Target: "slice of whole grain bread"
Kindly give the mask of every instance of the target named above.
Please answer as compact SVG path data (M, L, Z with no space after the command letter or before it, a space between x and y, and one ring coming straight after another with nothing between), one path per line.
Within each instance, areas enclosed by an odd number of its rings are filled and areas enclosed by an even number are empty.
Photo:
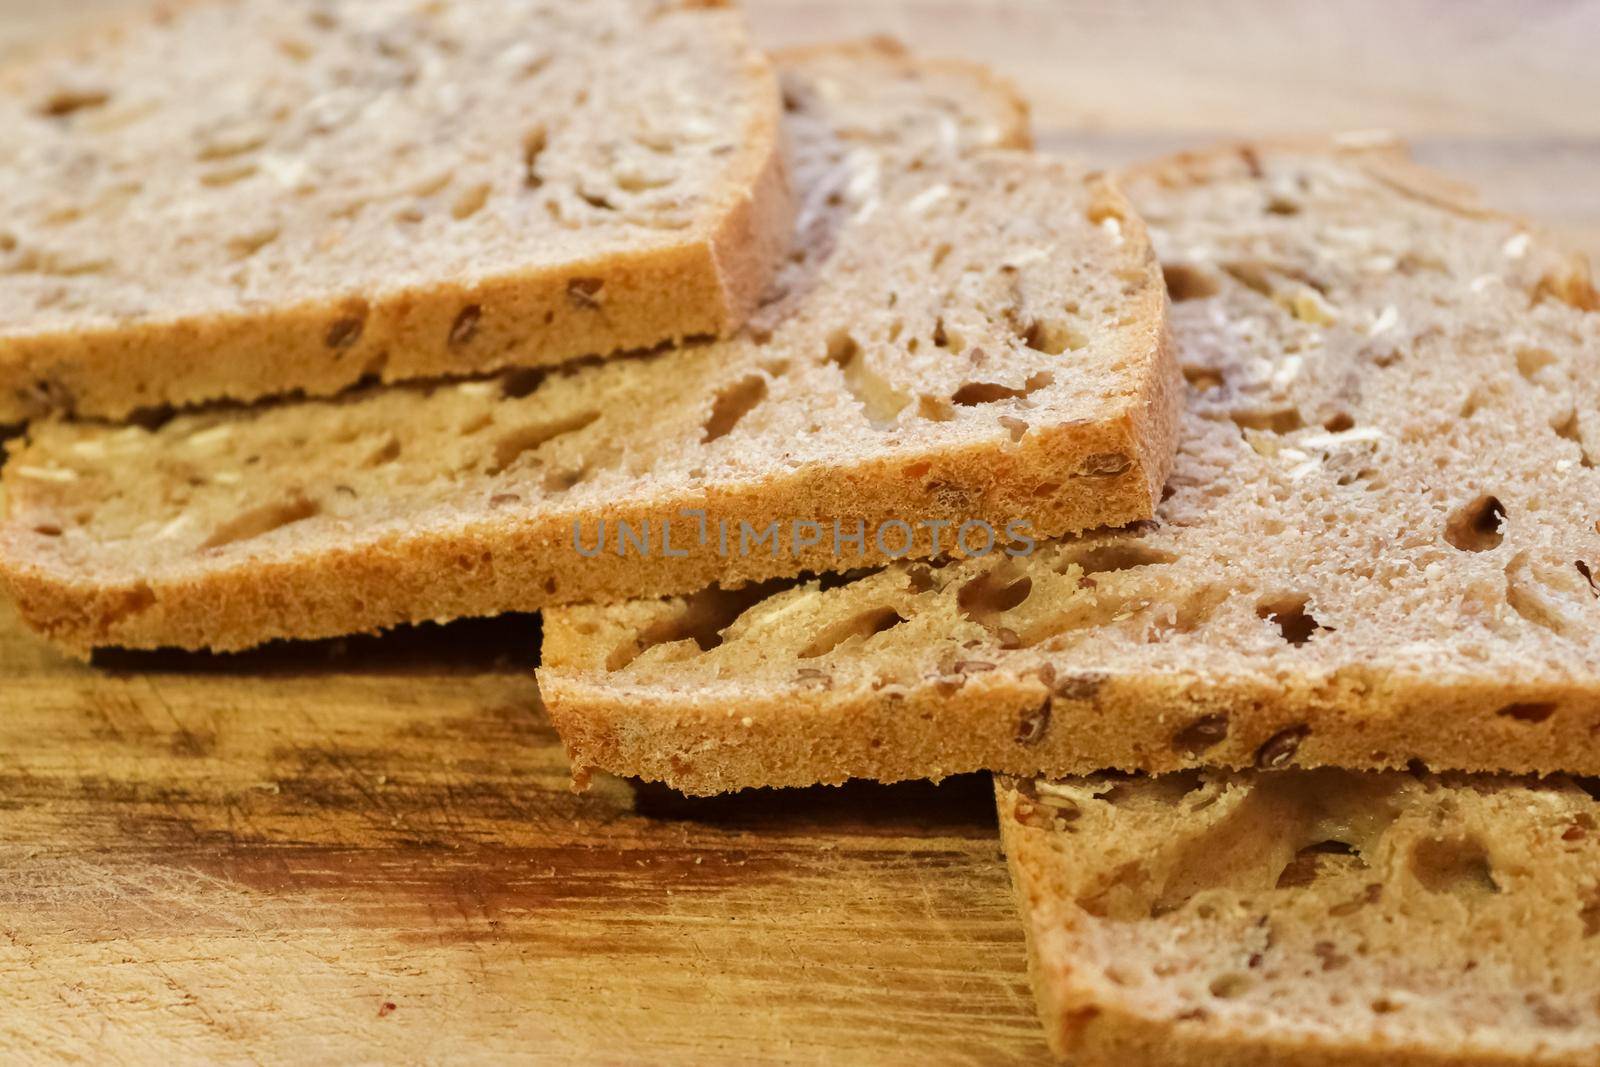
M1389 147L1311 144L1230 148L1171 159L1133 172L1124 184L1151 228L1173 297L1173 330L1190 393L1179 457L1154 522L938 566L902 563L852 581L767 588L760 599L719 593L552 611L546 615L541 690L576 764L665 781L690 793L871 778L922 778L978 769L1068 775L1110 767L1158 772L1200 765L1402 767L1415 758L1439 769L1600 772L1600 317L1584 266L1517 220L1488 211Z
M1056 532L1148 517L1170 466L1181 383L1168 346L1162 278L1141 224L1105 179L1004 147L1027 143L1015 95L981 71L958 64L925 64L879 42L785 59L784 90L801 241L746 330L731 340L492 379L369 390L337 399L184 414L154 429L57 420L34 424L3 472L9 500L0 533L0 573L30 624L75 651L104 645L239 648L277 637L312 637L565 602L671 592L930 554L937 523L987 522L998 537L1015 518Z
M598 0L580 5L520 0L183 0L0 71L0 406L0 426L56 410L119 418L136 409L289 393L330 394L360 381L456 376L731 332L751 311L789 245L792 204L780 154L778 89L770 63L749 44L741 14L729 6L665 0Z
M1557 777L1542 781L1482 776L1320 770L1226 773L1191 771L1152 778L1105 775L1065 780L1000 779L996 785L1001 832L1029 942L1030 972L1048 1039L1055 1053L1083 1067L1509 1067L1594 1064L1600 1042L1600 784Z

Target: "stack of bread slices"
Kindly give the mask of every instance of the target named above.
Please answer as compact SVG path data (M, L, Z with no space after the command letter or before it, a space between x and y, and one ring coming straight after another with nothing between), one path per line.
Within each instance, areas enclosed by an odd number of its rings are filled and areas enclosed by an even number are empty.
M688 793L990 772L1052 1048L1082 1064L1595 1064L1600 1037L1600 303L1582 260L1374 136L1224 146L1103 174L1030 153L1025 106L988 72L870 42L762 56L733 8L684 0L366 0L199 0L39 54L0 75L7 183L0 190L0 421L19 426L5 464L0 576L26 622L63 647L230 649L463 617L543 610L540 687L581 782L594 770L658 780Z

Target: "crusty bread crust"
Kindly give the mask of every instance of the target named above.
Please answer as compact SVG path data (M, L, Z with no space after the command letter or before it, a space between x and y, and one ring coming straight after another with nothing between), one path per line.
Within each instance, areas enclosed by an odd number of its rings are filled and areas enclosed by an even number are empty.
M551 365L582 356L632 350L691 337L728 335L749 317L788 246L794 215L780 137L780 103L771 62L744 39L740 16L726 9L707 13L704 46L727 54L751 99L716 175L716 187L699 190L700 208L684 228L642 232L630 246L600 245L567 261L536 260L469 280L443 275L415 283L370 282L291 298L242 300L193 313L167 313L158 306L135 314L14 324L0 333L0 426L59 410L81 416L123 418L138 410L286 394L331 395L360 382L388 382L476 374L507 367ZM0 74L0 91L22 109L50 70L86 61L158 27L180 27L184 17L226 0L182 0L31 56ZM571 299L573 279L604 289L604 305Z
M587 767L659 780L691 794L854 778L898 781L985 769L1022 774L1081 774L1108 767L1156 773L1197 766L1429 767L1518 772L1600 774L1600 678L1592 668L1600 552L1580 501L1554 481L1512 498L1511 487L1441 486L1424 511L1394 517L1400 533L1353 541L1341 574L1381 565L1392 541L1424 545L1435 567L1494 567L1464 593L1457 629L1425 638L1416 629L1384 628L1376 609L1295 597L1303 575L1272 565L1271 588L1257 589L1251 542L1297 546L1294 514L1273 511L1273 495L1328 462L1345 484L1381 479L1385 466L1337 453L1346 437L1430 433L1392 418L1375 429L1340 391L1360 389L1356 376L1367 365L1391 361L1382 349L1356 359L1342 354L1323 379L1333 386L1302 401L1306 429L1272 429L1274 417L1302 417L1291 408L1236 406L1222 383L1258 375L1261 394L1292 378L1272 340L1242 354L1228 352L1227 312L1188 292L1175 325L1194 377L1172 511L1159 511L1155 524L1047 547L1040 556L1009 568L965 561L923 572L912 565L820 591L815 584L769 592L720 616L698 647L671 639L698 598L579 607L547 613L541 687L549 711L581 776ZM1287 142L1237 145L1172 158L1133 170L1127 186L1170 190L1222 180L1249 181L1272 153L1330 160L1373 177L1406 198L1482 222L1481 242L1523 274L1538 310L1514 305L1507 338L1527 319L1552 325L1524 342L1523 375L1538 375L1565 344L1592 358L1594 300L1582 258L1568 255L1535 228L1482 207L1459 187L1410 163L1393 143ZM1582 482L1599 451L1587 420L1561 424L1539 454L1555 476ZM1448 511L1494 488L1521 517L1497 555L1499 498L1484 495L1462 542ZM905 623L841 640L835 652L805 648L815 634L891 611ZM1281 458L1256 484L1228 480L1242 438ZM956 590L1014 588L1021 606L1001 605L984 621ZM1325 312L1309 282L1292 322L1302 332ZM1245 292L1252 337L1270 336L1266 300ZM1171 238L1173 284L1203 238ZM1398 603L1391 610L1451 619L1460 604ZM1253 512L1236 532L1218 511L1215 488L1234 493L1225 505ZM1542 548L1536 514L1541 495L1553 514L1545 530L1569 555ZM1331 502L1303 518L1304 536L1321 535L1325 516L1340 514ZM1228 535L1216 554L1184 532L1197 527ZM1329 457L1293 450L1300 438L1328 438ZM1553 377L1527 391L1534 406L1561 387ZM1377 662L1399 644L1418 651L1405 662ZM1319 343L1296 337L1309 373ZM1484 361L1509 358L1493 339L1481 345ZM1312 575L1327 572L1326 559L1299 560ZM1506 389L1507 374L1496 365L1484 379ZM1325 541L1337 545L1341 526L1329 516ZM1358 653L1332 642L1372 637ZM1438 330L1418 329L1420 346L1433 343ZM1280 270L1291 277L1302 268L1290 256Z
M858 45L842 69L858 84L794 121L863 121L862 109L894 127L881 162L856 138L834 137L810 153L814 194L884 173L882 192L840 190L830 228L814 217L806 234L816 248L780 281L791 289L763 308L746 338L563 370L525 397L516 379L375 391L333 401L181 416L153 433L64 422L37 423L6 469L9 520L0 529L0 573L30 625L78 653L100 646L241 648L280 636L306 638L374 630L395 624L734 584L840 565L828 538L795 553L720 554L712 544L674 545L686 555L613 553L582 560L574 553L573 526L684 527L682 509L703 508L710 529L817 519L870 530L892 520L986 521L996 532L1020 518L1042 533L1128 522L1150 514L1171 464L1179 389L1165 322L1165 296L1143 226L1107 180L1024 154L975 150L1022 141L1021 110L1001 86L956 64L919 69L894 49ZM872 384L880 358L891 388L912 390L898 423L869 422ZM973 242L954 250L893 223L891 213L913 210ZM242 469L256 479L248 504L278 507L241 539L235 490ZM962 285L994 296L950 297L928 291L924 254ZM997 270L981 243L1006 224L1029 227L999 254L1027 256ZM726 397L761 403L735 432L712 426ZM421 480L438 489L437 505L407 504L403 522L385 510ZM882 238L833 247L843 226L872 223ZM1062 351L1039 330L1082 311ZM872 537L847 566L885 562L889 550ZM78 520L121 509L102 539ZM813 53L790 68L801 82L831 54ZM931 531L920 528L909 554L932 554ZM913 251L885 260L879 245L890 238ZM811 270L835 272L815 294ZM804 91L830 96L820 75Z
M1001 837L1027 936L1030 978L1051 1050L1079 1067L1387 1067L1508 1067L1591 1064L1600 1011L1583 964L1581 912L1596 887L1580 873L1593 849L1594 801L1566 778L1539 783L1482 776L1345 775L1290 773L1123 781L1103 776L1052 783L999 777L995 786ZM1435 993L1426 1023L1405 1017ZM1317 819L1317 808L1355 814L1344 820ZM1237 941L1231 923L1257 934L1249 945ZM1515 909L1525 916L1513 929L1498 917ZM1472 894L1496 898L1489 916ZM1260 796L1262 785L1285 786L1271 798ZM1104 808L1123 805L1129 810L1107 818Z

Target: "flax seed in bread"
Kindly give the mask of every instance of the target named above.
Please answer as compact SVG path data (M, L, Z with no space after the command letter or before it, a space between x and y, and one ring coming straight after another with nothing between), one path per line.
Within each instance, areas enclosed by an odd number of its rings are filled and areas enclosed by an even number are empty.
M1591 1067L1600 1048L1600 785L1558 777L1543 781L1480 776L1320 771L1224 773L1192 771L1153 778L1100 775L1063 781L1004 779L996 787L1002 835L1029 941L1031 975L1051 1048L1078 1067L1371 1067Z
M792 209L779 146L779 95L771 64L748 43L741 15L729 6L665 0L602 0L581 4L495 0L371 0L343 5L312 0L183 0L0 72L0 395L0 425L58 410L118 418L135 409L287 393L330 394L364 379L393 381L543 364L700 335L726 335L748 315L788 247Z
M1021 774L1259 766L1403 767L1414 758L1448 769L1600 772L1600 317L1583 265L1521 222L1489 211L1389 148L1329 144L1231 148L1162 162L1129 175L1126 188L1151 227L1173 296L1173 332L1188 382L1189 407L1175 469L1154 522L935 567L903 563L856 580L766 589L764 599L718 593L547 613L542 692L576 764L665 781L689 793L870 778L920 778L985 768Z
M1167 341L1162 280L1141 224L1106 180L1020 152L982 149L1026 141L1015 99L991 78L954 65L924 66L883 45L854 46L849 64L813 51L786 62L785 85L802 242L745 332L730 340L569 367L555 373L378 389L339 399L184 414L155 429L54 420L35 424L6 467L7 516L0 528L0 575L29 623L76 651L102 645L238 648L270 639L358 632L409 621L532 609L554 603L661 593L883 561L904 547L894 522L983 520L1000 530L1015 517L1060 532L1150 515L1174 449L1178 379ZM805 538L792 523L838 521L845 538ZM918 531L912 553L931 553L931 528Z

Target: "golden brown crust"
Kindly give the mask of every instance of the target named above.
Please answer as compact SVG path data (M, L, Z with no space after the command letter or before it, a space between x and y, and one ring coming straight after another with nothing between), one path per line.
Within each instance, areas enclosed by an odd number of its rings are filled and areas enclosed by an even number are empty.
M660 232L636 247L570 262L502 271L468 283L444 276L414 285L363 287L269 306L240 306L197 314L149 314L121 321L12 332L0 340L0 425L22 422L52 411L120 420L141 409L185 406L220 400L246 401L288 393L326 397L361 382L464 376L510 367L555 365L585 355L621 352L699 336L726 336L745 322L789 245L794 215L779 129L781 109L771 62L749 45L739 62L749 83L763 88L724 170L724 183L688 229ZM182 0L42 51L5 72L16 93L42 63L117 42L130 31L220 0ZM605 292L604 312L570 296L573 280L599 280ZM458 327L465 313L475 326L465 341Z
M1158 677L1057 676L1053 683L993 670L970 674L954 693L856 688L843 694L821 678L776 690L756 684L698 699L694 693L608 681L592 653L576 664L565 620L547 627L540 679L546 707L575 765L659 781L688 794L706 795L753 787L837 784L854 777L893 782L983 770L1070 776L1105 768L1162 773L1202 766L1249 769L1273 754L1275 738L1296 737L1299 745L1289 753L1294 766L1402 767L1424 751L1431 766L1490 772L1600 774L1600 740L1592 729L1600 688L1555 683L1461 686L1444 679L1372 680L1353 670L1322 679L1216 678L1198 667L1190 674ZM1224 739L1200 752L1185 747L1182 738L1195 724L1231 716L1236 723ZM1504 711L1517 706L1552 709L1535 730ZM1032 740L1025 724L1048 714L1049 731Z

